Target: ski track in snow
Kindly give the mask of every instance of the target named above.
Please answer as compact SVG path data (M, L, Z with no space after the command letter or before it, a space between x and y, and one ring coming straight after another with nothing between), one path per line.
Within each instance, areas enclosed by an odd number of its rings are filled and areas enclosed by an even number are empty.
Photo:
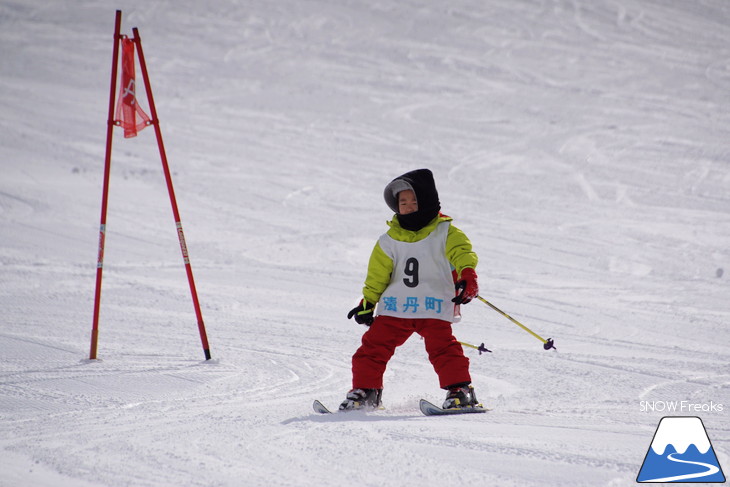
M640 412L640 400L725 404L724 412L701 413L721 464L728 464L730 385L728 274L730 263L730 83L730 9L724 1L573 0L436 3L423 1L200 2L83 1L6 0L0 6L0 335L0 486L83 486L390 485L413 486L478 483L503 486L632 486L662 412ZM388 217L381 190L392 177L419 166L434 169L444 211L469 235L480 257L480 294L537 332L554 339L559 352L545 352L536 340L478 302L465 307L456 338L495 350L480 356L467 349L479 398L494 411L479 415L425 419L418 410L419 397L438 403L444 398L418 336L399 349L386 371L385 410L366 415L317 415L310 410L314 398L335 409L350 384L350 360L364 330L344 318L358 299L370 252ZM213 358L204 360L152 129L133 139L114 138L98 361L87 361L91 327L114 9L123 10L123 34L140 29Z

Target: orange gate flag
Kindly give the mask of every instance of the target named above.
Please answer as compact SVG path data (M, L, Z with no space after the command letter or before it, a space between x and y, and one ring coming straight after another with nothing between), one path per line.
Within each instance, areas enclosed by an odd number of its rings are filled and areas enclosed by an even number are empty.
M126 37L122 38L122 71L120 89L118 98L114 124L123 126L125 138L135 137L139 131L151 124L150 118L137 103L136 94L135 67L135 50L134 41ZM137 114L140 118L137 122Z

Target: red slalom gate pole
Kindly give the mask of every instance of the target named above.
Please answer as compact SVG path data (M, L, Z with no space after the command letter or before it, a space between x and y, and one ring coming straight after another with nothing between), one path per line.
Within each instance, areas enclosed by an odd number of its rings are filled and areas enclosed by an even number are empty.
M121 19L122 11L116 10L114 40L108 120L103 188L101 211L97 268L94 309L89 360L97 359L98 332L103 266L104 250L110 174L113 132L116 87L119 51Z
M170 172L153 97L152 91L138 30L135 26L133 29L134 38L133 39L137 48L140 66L143 76L147 98L149 103L151 115L151 123L154 127L162 164L177 230L179 240L197 319L200 336L206 360L210 360L211 356L204 324L197 293L182 226L173 186Z

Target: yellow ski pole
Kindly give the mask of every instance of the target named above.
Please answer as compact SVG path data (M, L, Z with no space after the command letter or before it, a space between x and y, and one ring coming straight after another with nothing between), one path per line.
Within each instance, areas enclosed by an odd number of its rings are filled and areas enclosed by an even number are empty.
M540 336L521 323L510 316L479 295L475 297L508 319L512 322L520 327L542 342L545 350L553 349L557 351L557 349L554 345L554 342L552 338L545 339Z
M488 352L491 353L492 351L486 348L484 343L482 343L478 346L468 343L459 341L458 343L459 343L464 346L478 350L480 355L484 352Z

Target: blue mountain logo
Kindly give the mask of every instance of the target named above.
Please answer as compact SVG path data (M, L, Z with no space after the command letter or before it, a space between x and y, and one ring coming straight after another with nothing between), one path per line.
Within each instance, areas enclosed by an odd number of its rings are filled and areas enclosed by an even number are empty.
M708 483L722 483L726 480L700 417L664 417L660 421L637 478L638 483L661 483L668 482L691 483L697 482Z

